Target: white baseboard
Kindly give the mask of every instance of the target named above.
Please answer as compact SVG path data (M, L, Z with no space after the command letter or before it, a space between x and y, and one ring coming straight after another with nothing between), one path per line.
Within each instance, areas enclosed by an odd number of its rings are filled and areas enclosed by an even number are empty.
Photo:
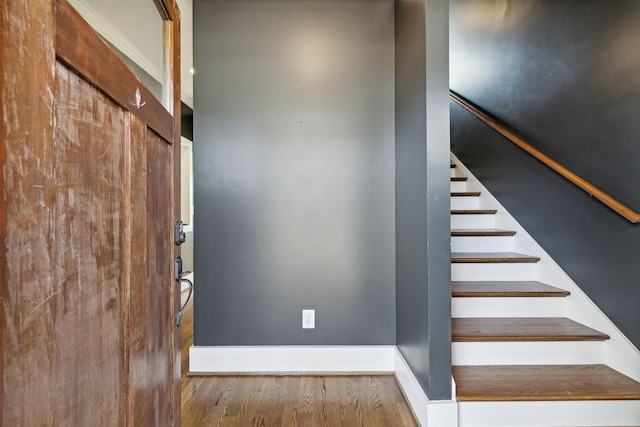
M414 416L421 426L455 427L458 426L457 411L457 404L454 400L446 401L429 401L421 386L403 357L399 350L396 347L395 354L394 370L397 381L400 386L407 401L413 412ZM455 395L455 390L451 392Z
M417 421L423 426L453 427L457 426L457 403L453 401L429 401L418 381L402 356L396 346L310 346L204 347L192 346L189 351L189 365L191 373L224 374L234 373L239 374L270 374L339 373L394 374Z
M324 372L343 373L358 373L362 372L373 373L392 373L394 369L394 354L395 346L267 346L249 347L239 346L201 347L191 346L189 357L190 372L207 373L318 373Z

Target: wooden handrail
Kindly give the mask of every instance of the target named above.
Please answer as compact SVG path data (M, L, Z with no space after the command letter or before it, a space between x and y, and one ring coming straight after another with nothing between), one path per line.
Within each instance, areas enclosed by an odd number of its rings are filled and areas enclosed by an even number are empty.
M455 102L470 112L479 119L515 144L564 177L597 199L628 220L633 223L640 223L640 214L634 211L571 171L530 145L505 127L493 119L489 117L478 108L454 92L450 90L450 98Z

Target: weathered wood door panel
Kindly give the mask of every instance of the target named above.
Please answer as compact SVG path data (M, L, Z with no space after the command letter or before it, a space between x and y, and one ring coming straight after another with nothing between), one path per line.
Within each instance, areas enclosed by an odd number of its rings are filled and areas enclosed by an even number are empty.
M43 188L52 187L51 200L43 204L43 208L51 206L48 236L54 287L52 300L41 304L49 304L56 333L52 341L54 358L51 373L54 377L55 403L51 409L55 416L53 425L93 425L96 413L103 414L102 425L122 425L124 421L124 391L126 384L125 301L128 266L126 257L127 201L126 181L127 171L127 114L97 90L59 62L56 66L55 113L56 123L51 161L54 165L52 179ZM96 384L100 384L100 393L95 392Z
M131 255L132 263L130 301L130 322L131 394L129 402L130 417L133 426L146 425L166 425L164 420L169 419L171 409L166 400L171 393L171 343L170 336L164 332L173 322L170 305L172 293L171 283L166 280L172 273L172 264L164 261L171 258L173 245L167 238L167 231L172 229L173 208L167 205L166 195L172 187L172 147L150 130L136 117L131 118L131 148L132 154L131 183L132 195L143 194L143 197L131 197Z
M173 279L173 259L179 252L172 241L172 225L180 208L175 178L179 176L179 120L178 12L174 0L162 0L162 7L174 21L166 32L174 45L172 60L173 95L170 115L64 0L23 0L2 2L0 45L3 58L0 70L3 116L0 154L2 201L0 208L0 301L4 312L0 319L1 425L22 426L160 426L179 425L179 337L173 321L179 300L179 287ZM136 92L141 93L142 102L136 102Z

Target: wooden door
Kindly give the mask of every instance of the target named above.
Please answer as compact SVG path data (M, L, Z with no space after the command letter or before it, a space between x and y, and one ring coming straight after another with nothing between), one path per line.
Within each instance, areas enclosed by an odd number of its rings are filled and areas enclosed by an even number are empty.
M173 242L173 224L179 214L180 93L179 86L179 12L173 0L161 0L160 7L166 15L165 38L173 46L166 66L172 90L163 107L65 0L6 0L2 2L0 45L2 51L1 86L3 114L1 164L2 204L0 210L0 295L3 311L0 321L2 426L179 426L180 348L175 316L179 303L179 284L174 281L173 260L180 253Z

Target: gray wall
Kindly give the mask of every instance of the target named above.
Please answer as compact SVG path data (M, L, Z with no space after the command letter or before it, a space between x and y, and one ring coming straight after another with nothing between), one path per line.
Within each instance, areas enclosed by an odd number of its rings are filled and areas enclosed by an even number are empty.
M396 326L397 345L430 399L441 400L451 399L450 251L448 65L448 0L427 1L400 0L396 2L395 25L396 113L396 284L397 305Z
M194 3L195 33L195 228L195 269L198 275L195 302L195 345L395 344L394 127L393 4L391 0L290 1L244 0L211 1L201 0ZM301 329L301 309L316 309L316 330Z
M540 150L636 210L640 212L640 142L640 3L636 0L607 1L551 0L511 1L483 0L451 0L451 88L511 126ZM631 224L517 148L491 132L459 107L452 105L452 149L575 281L636 345L640 344L640 227Z

